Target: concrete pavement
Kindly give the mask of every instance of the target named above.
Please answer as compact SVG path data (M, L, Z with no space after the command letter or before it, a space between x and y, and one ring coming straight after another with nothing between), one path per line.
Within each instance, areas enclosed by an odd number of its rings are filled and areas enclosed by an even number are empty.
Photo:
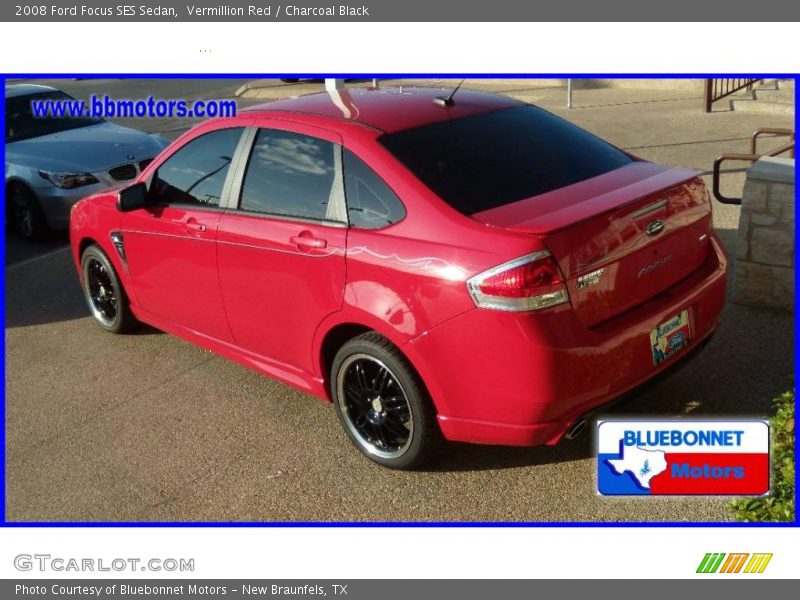
M113 336L100 330L88 316L68 252L57 249L6 269L6 519L13 521L587 521L714 521L730 519L722 498L602 498L595 495L592 435L551 448L501 448L452 444L427 471L411 473L389 471L372 464L351 448L330 406L166 334L145 327L135 335ZM610 412L613 416L632 415L769 415L771 398L793 385L793 318L728 304L715 340L694 361ZM744 151L750 131L759 126L785 126L785 119L734 113L700 114L691 90L582 90L572 111L561 108L563 89L523 88L512 92L522 94L644 158L706 170L722 151ZM729 249L734 246L738 208L715 205L715 224ZM744 175L735 172L725 183L728 193L739 192Z

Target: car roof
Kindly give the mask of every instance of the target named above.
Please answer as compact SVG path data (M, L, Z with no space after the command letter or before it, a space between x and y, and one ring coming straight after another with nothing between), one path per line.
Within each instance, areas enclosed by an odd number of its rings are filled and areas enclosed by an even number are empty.
M240 113L244 115L283 113L306 114L338 121L356 122L385 133L391 133L434 123L498 110L525 104L507 97L473 90L461 89L453 97L454 105L445 107L434 103L435 98L449 95L455 86L446 88L426 87L382 86L378 88L349 88L335 92L323 92L270 102L248 108Z
M58 91L57 89L49 86L30 84L12 84L5 86L5 98L10 98L45 92L52 91Z

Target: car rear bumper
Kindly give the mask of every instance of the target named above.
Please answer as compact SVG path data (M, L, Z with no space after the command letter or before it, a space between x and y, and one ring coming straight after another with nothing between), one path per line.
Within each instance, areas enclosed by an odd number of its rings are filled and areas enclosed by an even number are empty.
M568 304L537 313L513 313L476 309L450 320L409 342L404 348L425 381L436 405L440 427L446 438L455 441L524 446L556 443L577 419L669 370L673 365L684 361L713 334L724 305L727 274L727 258L716 236L710 236L711 247L705 264L691 275L665 292L597 327L588 328L579 321ZM649 332L683 310L689 311L691 333L690 344L674 357L654 367Z

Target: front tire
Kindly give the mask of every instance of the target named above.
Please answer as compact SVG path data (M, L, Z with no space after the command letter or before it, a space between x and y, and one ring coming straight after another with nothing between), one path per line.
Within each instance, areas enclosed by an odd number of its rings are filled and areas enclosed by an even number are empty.
M331 390L336 412L347 434L358 449L371 460L389 468L400 469L412 469L418 467L434 455L441 438L432 405L423 384L407 360L395 346L379 334L370 332L358 336L345 343L335 356L331 371Z
M99 246L91 245L84 252L81 259L82 284L85 298L91 313L96 323L105 330L114 333L123 333L132 329L137 322L130 308L128 299L111 262Z

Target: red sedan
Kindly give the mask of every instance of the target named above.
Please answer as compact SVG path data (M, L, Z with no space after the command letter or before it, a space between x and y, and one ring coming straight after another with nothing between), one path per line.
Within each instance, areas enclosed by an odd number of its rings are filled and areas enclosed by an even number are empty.
M173 143L126 189L97 194L76 204L71 215L71 247L91 314L101 327L119 334L142 320L332 403L348 435L365 455L388 467L409 468L420 464L441 439L508 445L553 444L583 428L585 415L666 370L712 336L724 303L727 259L712 228L710 197L695 171L644 162L544 110L504 97L462 90L451 99L437 89L389 88L314 95L268 104L198 126Z

